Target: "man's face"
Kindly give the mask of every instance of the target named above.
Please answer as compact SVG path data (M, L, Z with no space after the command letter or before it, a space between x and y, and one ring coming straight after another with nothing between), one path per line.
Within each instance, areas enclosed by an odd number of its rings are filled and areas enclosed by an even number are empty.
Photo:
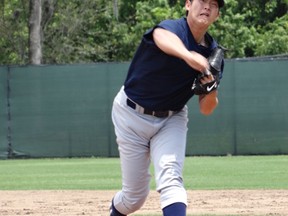
M192 0L190 3L190 0L187 0L185 6L186 10L188 11L188 15L187 18L195 23L202 25L204 26L202 27L207 27L217 20L219 16L219 10L218 1L216 0Z

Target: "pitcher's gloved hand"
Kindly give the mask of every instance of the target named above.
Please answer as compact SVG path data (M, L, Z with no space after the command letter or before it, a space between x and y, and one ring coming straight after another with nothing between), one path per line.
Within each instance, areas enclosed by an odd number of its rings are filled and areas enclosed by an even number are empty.
M219 78L211 74L209 75L207 75L203 73L204 74L200 74L194 82L192 88L193 91L194 89L194 94L197 95L208 94L214 90L216 90L218 87L219 82Z
M217 89L219 85L220 81L220 76L222 63L224 58L224 53L226 49L220 46L219 46L215 48L214 49L208 59L209 64L210 66L210 70L207 69L207 70L202 73L199 74L199 75L195 80L193 84L192 89L193 90L195 95L208 94L212 91Z

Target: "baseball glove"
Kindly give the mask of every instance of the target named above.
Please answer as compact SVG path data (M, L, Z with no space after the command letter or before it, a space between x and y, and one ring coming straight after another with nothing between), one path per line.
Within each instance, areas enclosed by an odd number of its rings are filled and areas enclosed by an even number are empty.
M211 71L207 70L203 73L199 74L199 75L195 80L192 87L192 90L194 90L194 94L197 95L208 94L213 91L217 89L220 82L220 74L221 70L222 62L224 58L224 53L226 49L220 46L217 46L212 52L210 56L208 57L208 61L210 66L210 70ZM214 78L214 81L204 84L201 83L201 79L207 76L211 75L212 74Z

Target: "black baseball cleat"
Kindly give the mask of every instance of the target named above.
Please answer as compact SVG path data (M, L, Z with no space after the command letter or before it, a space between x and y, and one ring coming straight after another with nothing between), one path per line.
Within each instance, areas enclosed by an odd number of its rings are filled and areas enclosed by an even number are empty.
M110 205L109 210L110 216L127 216L125 215L124 215L119 212L118 211L114 206L113 199Z

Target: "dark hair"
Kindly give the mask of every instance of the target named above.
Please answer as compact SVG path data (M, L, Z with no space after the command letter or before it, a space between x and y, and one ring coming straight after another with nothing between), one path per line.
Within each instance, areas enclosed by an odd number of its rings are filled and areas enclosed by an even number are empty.
M186 10L186 18L188 15L188 10ZM184 2L184 7L186 4L186 0ZM189 0L190 2L191 4L193 0Z

